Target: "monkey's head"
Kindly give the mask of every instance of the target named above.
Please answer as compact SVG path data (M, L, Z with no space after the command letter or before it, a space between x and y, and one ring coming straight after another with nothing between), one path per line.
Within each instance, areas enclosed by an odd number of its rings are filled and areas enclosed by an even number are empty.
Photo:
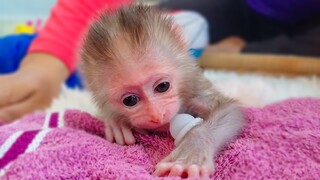
M187 46L182 37L181 33L170 17L158 10L153 8L141 5L130 5L119 8L117 11L111 12L107 11L100 14L90 27L83 44L81 54L81 66L88 88L92 92L95 101L100 109L103 117L107 122L109 118L114 118L128 122L134 127L144 129L160 129L168 125L171 118L178 113L181 107L183 93L182 89L188 88L185 84L188 76L192 76L192 72L196 69L195 64L189 56Z

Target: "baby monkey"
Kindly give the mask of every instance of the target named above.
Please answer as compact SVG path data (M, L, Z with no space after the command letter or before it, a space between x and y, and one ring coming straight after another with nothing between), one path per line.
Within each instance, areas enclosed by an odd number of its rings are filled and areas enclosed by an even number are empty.
M245 123L242 112L234 100L226 97L216 90L213 86L204 76L196 61L192 59L188 51L188 47L179 28L167 14L155 8L142 5L129 5L112 12L103 12L91 25L85 37L81 52L81 66L88 88L92 93L100 111L99 117L105 121L106 127L106 139L111 142L115 142L119 144L135 144L132 130L139 131L143 130L152 131L168 131L170 121L177 113L187 113L205 120L202 123L192 128L183 138L172 152L156 165L154 175L159 176L201 177L207 179L214 169L213 158L221 147L238 133Z

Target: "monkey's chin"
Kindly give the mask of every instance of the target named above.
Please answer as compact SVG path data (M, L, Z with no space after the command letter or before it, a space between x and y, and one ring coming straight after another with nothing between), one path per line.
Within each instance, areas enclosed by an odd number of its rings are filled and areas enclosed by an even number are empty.
M166 124L165 124L154 129L156 131L160 131L161 132L170 130L169 129L169 125L171 124L168 123Z
M150 127L150 126L139 127L135 127L134 129L139 132L146 132L144 131L150 132L148 131L152 132L155 131L160 132L164 132L169 130L169 126L170 124L168 123L160 126L155 127L157 126Z

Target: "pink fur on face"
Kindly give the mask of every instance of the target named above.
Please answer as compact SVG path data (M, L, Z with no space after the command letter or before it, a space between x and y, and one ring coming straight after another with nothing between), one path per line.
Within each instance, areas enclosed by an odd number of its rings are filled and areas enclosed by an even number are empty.
M156 129L169 123L173 116L178 113L180 106L180 100L178 96L177 78L175 72L170 68L164 69L165 65L158 63L151 63L146 62L145 65L136 64L124 66L114 71L119 72L117 78L108 78L106 84L113 84L112 88L106 93L111 95L109 98L116 106L125 117L130 117L129 121L135 128L152 129ZM128 94L134 94L139 96L140 100L138 104L133 107L126 107L122 102L122 97ZM155 92L156 85L164 81L170 82L170 87L166 92L162 93ZM152 67L149 65L152 64ZM159 64L159 66L155 65Z

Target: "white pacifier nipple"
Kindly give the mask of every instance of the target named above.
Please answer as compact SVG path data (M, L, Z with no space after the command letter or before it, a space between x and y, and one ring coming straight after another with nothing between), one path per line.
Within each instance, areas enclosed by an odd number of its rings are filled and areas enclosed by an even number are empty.
M199 124L204 120L200 118L195 118L189 114L178 114L171 120L170 125L170 132L172 136L175 140L175 144L177 145L188 131L195 126Z

